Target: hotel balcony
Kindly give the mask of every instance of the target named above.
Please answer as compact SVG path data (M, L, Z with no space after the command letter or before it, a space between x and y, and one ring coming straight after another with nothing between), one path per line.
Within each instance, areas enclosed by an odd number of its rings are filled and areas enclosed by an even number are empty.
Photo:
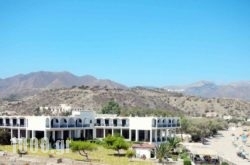
M91 127L92 123L91 125L92 120L91 119L83 118L85 119L77 118L55 118L49 119L48 117L46 120L46 128L78 128Z

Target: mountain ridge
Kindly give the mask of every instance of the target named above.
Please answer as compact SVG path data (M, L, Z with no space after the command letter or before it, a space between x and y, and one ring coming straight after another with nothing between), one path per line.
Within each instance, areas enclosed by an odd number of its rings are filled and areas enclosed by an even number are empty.
M209 81L198 81L198 82L186 85L180 86L168 86L162 87L168 91L179 92L180 92L186 95L197 96L207 98L221 98L240 99L250 101L250 81L244 81L234 82L226 84L221 84L219 85L213 82Z
M124 89L128 88L127 86L113 81L108 79L98 79L94 76L90 75L77 76L67 71L58 72L42 71L33 72L26 74L18 74L14 76L5 78L4 79L0 78L0 98L12 97L14 96L20 98L33 95L45 90L50 89L65 88L69 88L73 86L87 86L91 87L98 86L102 87ZM245 100L250 101L250 81L242 81L234 82L226 84L217 84L211 81L204 80L185 85L177 85L161 87L166 90L172 92L178 92L187 95L195 96L207 98L220 98L241 99ZM151 89L153 87L147 86ZM161 88L160 86L156 88Z
M93 87L94 86L105 86L108 88L127 88L126 86L110 80L106 79L98 79L91 75L77 76L69 72L64 71L62 72L37 71L39 72L33 72L26 74L20 74L10 77L4 79L0 79L0 97L7 97L11 95L16 95L21 97L24 96L36 94L36 93L46 89L64 88L68 88L74 86L83 86L81 85Z

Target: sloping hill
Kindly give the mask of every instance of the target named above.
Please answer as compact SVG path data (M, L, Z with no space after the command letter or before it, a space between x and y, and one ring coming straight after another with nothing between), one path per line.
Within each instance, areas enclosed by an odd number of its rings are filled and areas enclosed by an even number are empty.
M246 116L250 115L250 102L232 99L207 99L199 97L191 96L185 96L179 93L169 92L163 89L153 88L147 88L139 87L124 89L111 89L103 87L99 87L76 87L68 89L64 88L60 89L52 89L44 91L36 95L31 97L27 97L20 101L15 102L11 102L3 101L1 104L0 111L14 111L20 114L34 114L35 109L40 106L53 106L61 104L70 104L70 105L83 107L91 110L100 111L103 105L105 105L109 100L114 99L124 109L131 109L135 108L156 110L158 109L175 112L180 112L194 116L201 116L208 112L216 112L220 115L228 114L236 116Z
M38 72L34 72L29 74L24 75L22 74L14 76L9 78L3 79L0 80L0 97L7 97L11 95L23 96L32 95L43 90L47 89L62 88L66 88L74 86L79 86L83 85L92 87L95 86L99 86L103 87L105 86L108 88L126 88L126 86L120 84L112 81L110 80L101 80L89 75L79 77L72 74L68 72L47 72L42 71Z

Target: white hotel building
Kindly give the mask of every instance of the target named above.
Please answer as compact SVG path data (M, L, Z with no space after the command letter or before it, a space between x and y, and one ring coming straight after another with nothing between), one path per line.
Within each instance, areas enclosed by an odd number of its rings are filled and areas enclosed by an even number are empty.
M71 116L0 116L0 128L3 128L9 130L11 134L11 138L18 138L16 139L25 138L42 138L47 137L50 141L54 142L60 139L60 140L69 138L82 139L88 139L103 138L109 134L113 135L118 134L122 135L126 139L132 141L148 142L148 143L152 144L164 142L167 138L169 136L174 133L177 128L180 128L180 117L122 117L114 115L109 115L97 114L93 111L73 111Z

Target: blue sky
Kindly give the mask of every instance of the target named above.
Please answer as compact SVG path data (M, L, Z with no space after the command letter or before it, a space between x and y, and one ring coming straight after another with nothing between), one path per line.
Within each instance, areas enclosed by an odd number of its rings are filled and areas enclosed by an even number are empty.
M124 1L110 0L65 0L41 1L27 0L23 1L15 0L7 1L1 0L0 8L0 78L4 78L21 73L28 73L42 70L47 71L68 71L78 75L90 74L99 78L107 78L131 86L139 85L154 86L185 84L201 80L207 80L219 83L226 83L234 81L250 80L250 0L177 0L128 0Z

